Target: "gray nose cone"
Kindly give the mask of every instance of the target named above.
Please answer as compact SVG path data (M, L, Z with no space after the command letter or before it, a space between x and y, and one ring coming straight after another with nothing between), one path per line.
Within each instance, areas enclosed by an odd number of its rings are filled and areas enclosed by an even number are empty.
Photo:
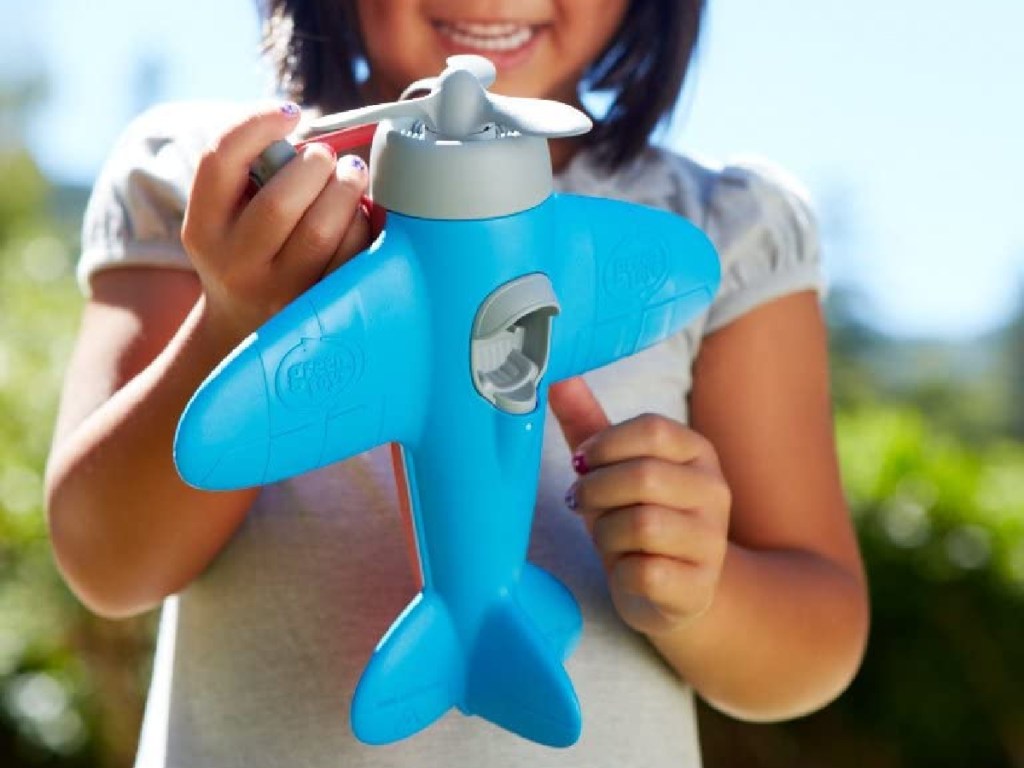
M553 182L549 151L546 139L491 129L464 140L447 139L416 121L381 122L375 135L370 162L370 193L375 202L392 211L422 218L450 220L478 220L514 214L540 204L552 193Z

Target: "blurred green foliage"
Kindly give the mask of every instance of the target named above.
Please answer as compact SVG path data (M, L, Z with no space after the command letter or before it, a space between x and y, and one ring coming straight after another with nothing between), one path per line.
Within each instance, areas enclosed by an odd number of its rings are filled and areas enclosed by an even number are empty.
M820 713L787 725L742 725L702 708L702 737L708 766L875 766L881 768L961 766L1024 766L1024 548L1024 450L1019 443L1024 424L1024 314L999 337L986 340L988 351L902 348L855 320L841 291L830 306L838 439L846 486L869 571L873 608L872 638L863 669L846 695ZM27 154L14 148L0 152L0 372L0 765L121 768L130 765L145 687L152 629L150 621L108 622L89 616L60 581L47 542L42 500L42 477L60 387L82 301L72 278L77 236L75 215L61 221L50 213L51 191Z
M92 752L90 730L92 717L82 667L67 639L80 610L61 583L50 557L41 500L42 474L53 421L60 376L70 348L75 313L81 304L69 276L72 262L70 242L46 215L48 186L27 154L13 149L0 154L0 243L0 765L86 765Z
M952 436L932 430L921 413L873 411L840 415L838 427L844 471L866 561L870 564L874 630L867 664L841 705L853 729L868 743L885 743L893 753L918 765L976 766L1021 765L1024 757L1024 447L1008 442L996 442L986 448L968 450Z
M0 266L0 766L88 766L129 764L137 732L149 659L148 650L152 628L147 618L118 623L101 620L84 610L63 584L51 556L43 507L42 480L64 370L71 351L82 299L73 279L81 205L73 205L65 221L53 214L54 192L26 151L13 147L0 150Z

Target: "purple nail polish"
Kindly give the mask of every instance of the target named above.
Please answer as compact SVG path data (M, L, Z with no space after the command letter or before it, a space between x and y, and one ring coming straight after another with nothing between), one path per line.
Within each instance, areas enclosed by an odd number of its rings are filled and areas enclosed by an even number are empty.
M285 102L280 107L280 111L284 114L289 116L293 116L299 114L301 108L296 104L292 102Z
M577 453L572 456L572 465L577 474L585 474L590 471L585 456L581 453Z
M576 495L576 486L574 483L565 494L565 505L571 510L576 510L578 506L578 501Z
M364 162L362 158L357 155L353 155L349 157L349 162L352 167L361 173L365 173L367 169L366 163Z

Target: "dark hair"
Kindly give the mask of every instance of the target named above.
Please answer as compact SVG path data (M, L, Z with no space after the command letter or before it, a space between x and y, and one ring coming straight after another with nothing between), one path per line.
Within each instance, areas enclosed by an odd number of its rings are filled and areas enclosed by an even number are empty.
M642 151L657 125L670 114L676 103L697 44L706 0L632 0L616 36L583 76L584 88L609 93L612 105L584 140L596 150L601 160L614 168ZM265 20L263 46L276 71L283 92L300 103L314 105L331 112L363 106L359 74L365 52L359 33L358 19L352 0L257 0Z

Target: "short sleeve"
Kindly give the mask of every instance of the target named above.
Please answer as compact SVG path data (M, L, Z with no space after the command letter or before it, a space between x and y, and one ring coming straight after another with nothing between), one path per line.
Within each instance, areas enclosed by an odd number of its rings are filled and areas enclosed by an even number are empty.
M718 294L708 311L704 332L709 333L722 327L757 306L784 295L813 288L822 299L827 293L822 267L817 225L806 195L798 184L781 171L770 166L745 163L725 166L709 186L706 213L705 230L718 248L722 267L722 279Z
M181 242L181 226L194 172L210 134L202 128L207 116L200 104L166 104L147 111L134 120L120 137L97 178L87 205L82 225L82 250L76 272L79 287L86 296L91 295L91 277L101 270L121 266L145 266L193 269Z

